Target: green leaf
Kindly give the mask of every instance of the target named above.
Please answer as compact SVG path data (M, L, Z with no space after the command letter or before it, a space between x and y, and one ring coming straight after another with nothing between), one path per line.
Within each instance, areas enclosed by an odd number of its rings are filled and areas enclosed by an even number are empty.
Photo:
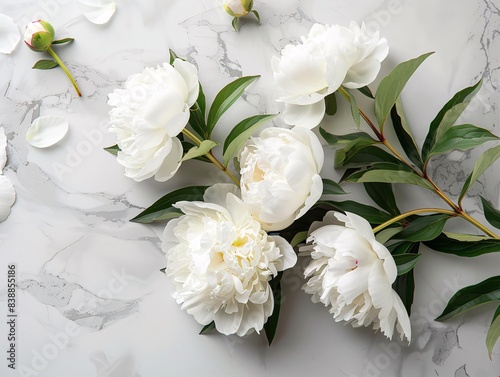
M500 229L500 211L493 207L493 205L484 198L485 197L480 196L482 203L485 217L488 222L493 226L498 229Z
M253 133L265 123L269 121L277 115L275 114L264 114L262 115L256 115L245 119L236 125L231 131L224 142L223 151L223 161L225 166L227 166L229 162L238 152Z
M350 103L350 107L352 116L354 121L358 128L360 127L360 123L361 121L360 117L360 113L355 96L351 93L349 91Z
M323 206L327 206L331 207L336 210L351 212L356 214L366 219L369 223L377 225L384 223L389 220L393 217L391 215L381 210L371 206L356 202L352 201L343 201L339 202L335 201L320 201L317 205Z
M119 145L115 145L108 147L104 148L104 150L116 156L121 149L117 146Z
M445 153L452 150L460 150L462 151L470 149L482 144L485 142L498 139L498 137L494 135L489 131L469 124L457 125L447 130L436 142L427 156L429 158L435 155Z
M500 252L500 240L491 238L477 241L463 241L452 238L444 234L443 234L431 241L423 242L426 246L436 251L444 253L456 255L462 257L474 257L485 254L497 252Z
M403 275L398 276L393 284L393 288L397 293L400 297L407 311L408 315L412 314L411 313L411 307L413 303L415 286L414 281L414 271L410 270L409 272ZM413 254L417 254L419 247L420 243L415 243L404 241L402 241L389 245L388 248L392 255Z
M259 26L261 23L261 21L260 14L255 10L250 11L256 16Z
M398 208L391 184L387 183L379 183L371 182L373 183L366 182L364 185L365 190L372 200L380 207L391 214L396 216L400 214L399 208Z
M444 214L432 214L434 215L419 216L408 225L405 229L395 236L395 238L414 242L425 241L429 241L434 239L440 235L446 223L450 218L450 215Z
M335 95L335 91L324 98L325 101L326 111L325 111L327 115L334 116L337 111L337 100Z
M245 76L237 79L225 86L217 95L209 111L207 125L207 129L208 135L210 135L219 119L234 103L243 93L246 88L260 76Z
M392 255L399 255L408 253L412 253L414 254L418 253L420 243L419 242L413 243L415 242L404 241L400 241L398 242L392 243L391 245L387 246L388 250L390 251Z
M203 89L200 83L199 88L199 93L198 98L194 105L190 109L190 116L189 123L195 132L204 139L208 139L209 137L205 120L206 101Z
M323 179L323 195L340 195L347 194L347 192L337 183L329 179Z
M179 189L167 194L154 203L153 204L130 221L141 223L150 223L156 221L171 219L182 215L182 211L172 206L179 201L203 201L203 195L208 186L191 186Z
M388 241L396 234L400 232L403 228L401 227L391 227L383 230L377 233L376 238L376 239L379 243L384 244Z
M500 306L499 306L494 314L486 339L486 343L490 360L491 360L492 356L493 349L496 343L500 337Z
M181 142L183 149L183 155L186 155L192 148L196 147L196 145L190 142L186 141L181 141ZM210 163L212 163L207 157L206 155L201 155L203 156L195 157L194 159L205 162Z
M269 282L273 293L274 303L274 309L272 314L264 325L264 328L268 342L269 346L271 345L276 333L280 313L282 293L281 288L281 279L283 275L283 272L281 272Z
M423 161L427 161L429 153L433 147L437 140L439 140L438 134L442 134L453 125L469 103L471 99L479 89L481 85L481 80L478 83L470 87L464 89L455 94L443 107L431 123L425 140L422 149L422 153Z
M422 254L403 254L399 255L394 255L394 260L396 264L398 272L398 276L403 275L407 273L413 269L417 263L421 255Z
M402 90L410 78L423 61L433 53L431 52L402 63L395 67L392 72L381 81L375 96L375 114L378 122L381 127L384 123L397 99L400 95Z
M235 17L234 17L232 21L232 25L234 30L237 32L239 32L241 25L240 27L240 22L239 18Z
M483 281L477 284L460 289L449 301L447 305L441 314L436 320L441 321L446 320L477 306L488 302L500 300L500 276L494 276Z
M295 247L301 243L305 242L307 239L308 235L308 231L304 231L300 232L295 235L290 243L291 247Z
M175 59L180 58L177 55L173 50L169 49L169 55L170 60L169 62L171 66L175 60Z
M375 98L372 92L368 86L365 86L361 88L356 89L358 90L358 91L369 98L373 99Z
M35 63L35 64L32 68L32 69L49 70L57 67L60 65L54 60L39 60L39 61Z
M460 241L469 242L486 240L491 238L487 236L483 236L467 234L456 233L448 232L443 232L446 236L452 239Z
M404 170L396 170L401 167L395 164L394 169L379 169L379 164L374 164L373 167L363 171L358 172L348 177L346 181L355 182L372 182L389 183L410 184L420 186L433 191L433 186L426 180L413 172ZM390 167L389 164L380 165L380 167Z
M185 161L191 159L203 156L209 153L212 148L218 145L218 144L213 141L209 140L203 140L199 146L195 146L190 149L184 156L181 161Z
M74 41L74 38L63 38L65 39L55 40L51 43L56 45L60 44L71 43Z
M397 98L395 105L391 110L391 117L396 135L403 149L408 157L415 165L421 169L423 169L424 165L418 148L407 121L403 108L400 97Z
M474 167L472 172L465 182L460 194L459 198L459 202L460 202L469 189L476 181L486 170L489 167L500 157L500 145L486 151L477 159Z
M215 322L213 321L207 325L205 325L202 329L199 334L202 335L206 334L216 329Z
M327 131L320 127L319 131L321 135L330 146L336 146L350 143L357 140L365 140L367 145L378 143L378 141L374 139L368 134L364 132L360 132L352 133L344 135L334 135L327 132Z
M370 141L363 139L359 139L350 143L343 148L336 151L335 156L335 161L334 165L336 168L349 166L354 167L364 167L372 165L379 162L387 162L401 166L401 170L406 167L396 158L382 149L376 146L370 145Z

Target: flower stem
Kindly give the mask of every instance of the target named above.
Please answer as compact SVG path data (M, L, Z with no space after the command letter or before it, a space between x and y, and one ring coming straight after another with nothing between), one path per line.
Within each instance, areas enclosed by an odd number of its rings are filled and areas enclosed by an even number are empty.
M216 157L210 152L205 154L205 155L212 163L229 177L238 187L240 186L240 182L239 181L224 165L220 163ZM193 133L187 129L185 127L182 131L182 133L192 140L197 146L201 145L202 141Z
M79 97L83 96L82 95L80 91L76 82L69 71L65 65L55 52L53 50L50 46L47 50L49 53L59 65L61 67L68 77L73 85Z
M383 125L380 131L358 105L358 110L361 116L372 130L380 142L398 159L410 168L413 172L429 182L433 187L433 191L448 205L452 208L453 211L436 208L424 208L410 211L395 217L373 229L375 233L394 223L414 214L433 212L447 214L454 217L460 217L467 221L490 237L497 239L500 239L500 237L491 231L461 208L460 201L458 205L453 202L435 183L426 173L427 163L424 167L423 171L421 172L403 157L391 144L385 137L383 131ZM341 86L338 90L350 103L351 101L351 95Z
M449 215L454 217L459 215L454 211L437 208L420 208L422 209L417 209L406 212L395 217L380 225L373 229L373 232L376 233L382 230L388 226L394 223L404 219L409 216L424 213L440 213Z

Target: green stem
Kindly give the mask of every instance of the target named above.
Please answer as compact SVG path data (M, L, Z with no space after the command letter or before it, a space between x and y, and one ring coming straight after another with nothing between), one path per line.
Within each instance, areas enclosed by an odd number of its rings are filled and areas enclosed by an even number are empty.
M223 172L239 187L240 183L238 179L222 164L218 161L216 157L211 153L208 153L204 155L218 168ZM188 130L189 129L184 128L182 132L185 135L190 138L193 142L199 146L200 146L202 142L195 134Z
M73 85L79 97L83 96L82 95L78 87L76 82L67 68L62 61L58 56L53 50L50 46L47 51L49 52L49 53L59 65L61 67L68 77Z
M436 194L452 208L453 211L436 208L426 208L410 211L400 215L373 229L375 233L394 223L414 214L433 212L438 213L448 214L455 217L460 217L467 221L490 237L497 239L500 239L500 237L491 231L461 208L461 204L457 205L442 191L426 173L427 163L422 172L419 171L400 154L389 142L385 137L383 133L383 128L379 131L369 117L357 106L361 116L372 130L380 142L397 158L411 169L416 174L428 181L433 187ZM342 87L337 90L350 102L351 102L350 94Z
M382 230L388 226L392 224L400 221L404 219L409 216L424 213L438 213L447 214L451 216L457 216L458 214L454 211L447 210L438 208L423 208L421 209L417 209L406 212L395 217L380 225L373 229L373 232L376 233Z

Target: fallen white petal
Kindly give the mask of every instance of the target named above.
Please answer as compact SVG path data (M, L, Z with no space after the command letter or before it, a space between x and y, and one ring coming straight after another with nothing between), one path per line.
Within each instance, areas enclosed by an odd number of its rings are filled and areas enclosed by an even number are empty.
M36 119L26 133L26 140L33 146L39 148L45 148L53 145L62 139L67 133L69 126L68 122L64 118L53 116L44 116Z
M8 178L2 175L0 177L0 223L6 220L10 213L10 209L14 203L16 197L14 188L12 184Z
M0 14L0 52L5 54L9 54L15 49L21 38L21 35L17 26L12 19L12 18L3 14Z
M3 169L5 166L7 158L7 150L6 152L7 144L7 140L4 129L3 127L0 127L0 174L4 173L3 172Z
M116 11L116 5L114 1L110 0L77 0L77 3L84 16L91 22L95 24L104 24L108 22Z

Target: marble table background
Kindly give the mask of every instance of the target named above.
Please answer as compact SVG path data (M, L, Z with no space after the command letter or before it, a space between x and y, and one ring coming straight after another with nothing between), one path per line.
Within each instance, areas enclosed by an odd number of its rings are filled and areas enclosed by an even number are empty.
M17 201L8 220L0 224L0 315L6 312L6 265L17 263L18 278L17 371L7 369L5 355L7 326L0 320L1 376L100 377L212 376L287 376L326 375L338 377L500 376L500 346L496 347L490 362L484 340L495 306L488 305L442 324L433 320L456 290L499 273L499 255L490 255L469 260L425 250L416 270L417 287L412 318L414 339L409 347L366 329L356 329L334 322L327 310L301 291L300 264L284 278L284 301L278 334L271 348L256 334L244 338L197 334L201 327L171 299L172 285L160 270L166 263L159 246L161 228L131 223L127 221L169 190L190 184L211 183L225 180L217 172L194 160L184 164L180 174L166 184L150 180L138 183L124 177L122 167L102 148L116 143L106 131L108 115L107 95L122 84L129 75L168 60L169 47L198 66L209 103L224 84L241 75L262 74L262 78L252 85L237 106L224 116L215 136L221 141L235 122L255 113L278 112L281 108L273 99L270 61L286 44L306 34L314 22L348 24L350 20L362 21L388 39L391 50L381 72L386 73L398 63L429 51L436 51L421 67L404 92L403 101L419 142L423 141L429 123L443 104L458 90L483 78L484 87L461 119L500 133L500 4L498 0L290 0L254 1L262 19L262 27L248 21L237 34L231 29L231 18L221 10L220 0L117 0L117 12L108 24L99 26L86 21L73 0L1 0L0 12L11 16L22 31L29 20L44 18L53 23L59 37L73 36L77 42L58 50L82 88L83 98L78 98L61 70L43 71L31 70L33 63L42 57L20 44L11 55L0 55L0 122L8 135L8 162L5 172L17 190ZM45 150L34 149L25 140L26 129L40 115L61 115L70 121L70 132L60 144ZM480 150L469 153L454 153L433 162L434 178L453 196L457 195ZM500 206L498 163L471 189L471 195L481 193ZM403 207L441 205L438 199L407 186L396 194ZM324 119L323 126L347 131L353 127L348 108L342 103L337 117ZM323 174L337 179L340 173L333 171L333 153L328 150ZM477 213L478 199L473 196L466 199L466 206ZM358 187L347 188L367 203ZM460 230L464 225L457 221L451 225Z

